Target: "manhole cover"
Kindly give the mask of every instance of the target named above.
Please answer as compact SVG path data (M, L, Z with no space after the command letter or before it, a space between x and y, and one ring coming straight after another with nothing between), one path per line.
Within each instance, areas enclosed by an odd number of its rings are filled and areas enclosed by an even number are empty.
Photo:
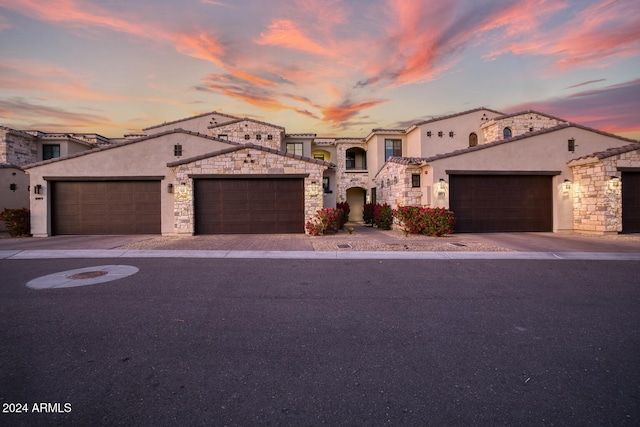
M67 278L74 280L90 279L106 275L109 272L105 271L89 271L87 272L83 272L67 276Z
M338 244L337 247L341 249L348 249L353 247L349 244Z

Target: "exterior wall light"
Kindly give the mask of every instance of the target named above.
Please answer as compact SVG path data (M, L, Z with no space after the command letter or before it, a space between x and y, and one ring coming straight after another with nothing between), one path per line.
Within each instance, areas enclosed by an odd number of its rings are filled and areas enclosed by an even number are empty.
M621 178L616 176L611 176L609 181L610 185L612 188L617 190L618 189L621 187Z
M42 194L42 185L38 184L34 186L34 194L38 194L36 195Z
M446 185L447 185L444 179L440 178L438 183L436 184L437 192L438 196L444 196L446 193Z
M571 190L571 186L572 184L570 180L569 179L565 179L562 187L563 189L563 193L566 194Z
M174 192L174 187L172 183L169 183L167 186L167 192L171 194Z
M17 189L17 184L13 183L12 182L9 186L10 191L15 192Z

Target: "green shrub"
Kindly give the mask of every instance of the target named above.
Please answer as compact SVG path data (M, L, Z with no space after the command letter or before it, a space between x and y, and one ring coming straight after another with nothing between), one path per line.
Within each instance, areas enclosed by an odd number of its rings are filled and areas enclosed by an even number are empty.
M399 224L399 228L403 230L406 235L411 234L417 234L440 237L452 233L455 222L455 216L452 211L442 208L427 208L412 206L406 206L404 207L398 207L393 213Z
M0 214L0 220L4 221L11 237L20 236L30 236L30 212L27 208L15 209L5 209Z

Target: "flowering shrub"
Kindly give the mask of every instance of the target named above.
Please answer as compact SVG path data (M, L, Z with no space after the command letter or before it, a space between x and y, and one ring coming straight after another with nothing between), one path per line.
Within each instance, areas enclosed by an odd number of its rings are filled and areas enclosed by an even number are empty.
M26 236L30 235L30 211L24 207L20 209L4 209L0 214L0 220L4 221L9 231L10 236L14 237L17 236Z
M337 232L341 227L342 210L335 208L325 208L317 211L317 212L313 219L305 224L305 228L308 234L315 236L323 235L327 231L333 231Z
M439 237L452 233L455 222L455 216L452 211L442 208L426 208L410 206L398 207L393 213L399 224L400 229L404 231L405 235L412 234L419 234Z
M374 205L374 224L379 228L385 230L390 230L393 223L393 215L391 207L386 203L382 205L378 204Z
M372 203L367 203L364 205L363 212L363 219L366 225L373 225L374 223L374 212L376 204Z
M342 211L341 214L341 218L340 229L342 229L347 222L348 222L350 210L350 206L349 206L348 202L344 202L340 203L337 203L336 208Z

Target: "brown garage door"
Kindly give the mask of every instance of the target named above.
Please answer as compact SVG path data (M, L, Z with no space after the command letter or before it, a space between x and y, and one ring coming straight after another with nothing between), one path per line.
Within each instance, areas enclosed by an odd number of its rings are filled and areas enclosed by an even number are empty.
M52 182L52 222L53 234L98 235L137 234L161 234L160 181L102 181L100 182Z
M636 233L640 232L640 172L622 172L622 229L623 233Z
M552 206L552 177L539 175L450 175L450 207L456 216L455 232L541 232L552 231L553 227Z
M195 202L195 234L258 234L281 233L304 233L304 182L302 178L248 178L246 179L196 179L194 183Z

